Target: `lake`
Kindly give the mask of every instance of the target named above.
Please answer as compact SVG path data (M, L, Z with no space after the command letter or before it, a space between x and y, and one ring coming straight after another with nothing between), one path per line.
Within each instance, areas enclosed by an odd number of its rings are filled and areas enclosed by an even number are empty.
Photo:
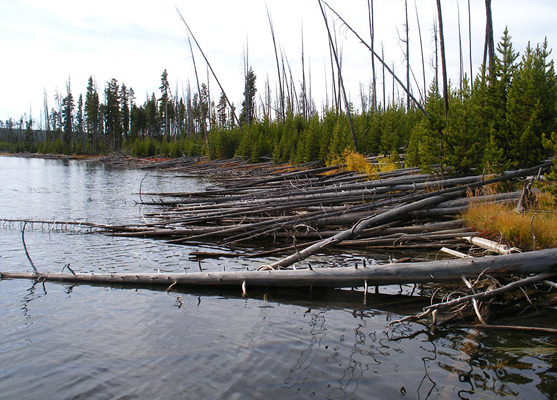
M553 335L455 328L432 333L420 323L397 324L387 332L389 322L421 310L428 299L410 294L412 287L381 287L379 295L368 294L365 305L362 290L339 290L320 292L279 290L250 292L243 298L241 290L171 291L35 282L24 280L1 280L0 285L0 399L395 399L495 398L538 399L554 398L557 391L557 341ZM204 190L210 183L165 172L108 167L97 162L9 157L0 157L0 218L67 221L78 220L108 224L140 223L148 208L139 204L139 186L145 192ZM60 272L67 263L75 272L179 272L198 269L198 262L188 255L199 247L167 244L163 241L114 237L41 224L26 225L24 238L29 254L39 271ZM32 271L22 241L22 223L3 222L0 231L0 271ZM204 270L252 269L270 260L215 259L202 261ZM350 255L330 256L333 264L341 257L349 259ZM207 246L200 250L221 250Z

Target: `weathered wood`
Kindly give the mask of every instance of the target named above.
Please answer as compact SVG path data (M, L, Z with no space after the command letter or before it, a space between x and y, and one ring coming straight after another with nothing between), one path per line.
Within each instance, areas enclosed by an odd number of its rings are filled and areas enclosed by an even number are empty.
M221 272L133 274L128 273L124 274L43 273L0 272L0 279L28 279L77 283L125 284L135 287L156 285L161 286L235 286L239 288L244 284L249 290L249 286L268 287L272 286L285 287L331 287L338 288L363 286L367 280L367 285L379 285L436 282L457 281L464 277L476 277L483 272L491 276L527 275L533 273L548 273L547 279L557 272L557 248L538 251L468 259L446 260L426 262L378 265L356 268L322 268L290 270L280 270Z
M422 199L395 207L378 215L372 215L368 218L363 219L359 221L351 228L343 231L329 238L324 239L317 243L271 264L271 268L280 268L289 266L314 254L330 246L345 240L357 237L361 232L367 228L399 220L403 217L413 212L433 207L445 201L453 199L466 192L479 187L528 175L533 172L546 169L552 165L552 161L548 161L538 166L513 172L505 175L501 175L485 181L472 183L462 186L453 187L422 195Z
M507 254L514 252L520 252L520 249L514 247L510 248L506 245L489 240L484 238L472 236L466 236L462 238L473 244L490 251L495 252L502 255Z

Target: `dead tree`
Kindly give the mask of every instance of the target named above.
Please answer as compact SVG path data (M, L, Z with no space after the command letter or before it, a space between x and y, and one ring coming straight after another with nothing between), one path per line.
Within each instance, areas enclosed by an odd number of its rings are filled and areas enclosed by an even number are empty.
M285 115L284 102L284 93L282 85L281 71L280 66L278 55L278 51L276 41L273 25L270 12L267 7L267 13L273 44L278 77L279 91L278 95L279 97L279 121L284 120Z
M420 43L421 59L422 63L423 85L424 100L427 93L426 75L425 66L424 52L423 43L421 29L416 0L414 3L415 3L416 18L418 30Z
M220 88L222 93L226 100L229 106L232 111L233 116L236 121L241 132L243 133L243 129L235 112L235 109L229 100L228 96L226 95L225 91L218 78L207 58L200 45L193 34L189 26L178 9L177 7L176 9L189 34L194 41L197 47L204 59L208 67Z
M190 50L195 74L198 93L199 101L201 101L201 88L200 84L199 77L195 60L195 56L192 47L190 38L188 36L188 42ZM201 126L203 137L205 138L207 155L208 153L209 155L209 146L208 135L205 118L201 117Z
M483 59L483 65L487 68L488 66L490 71L492 68L495 55L494 45L492 13L491 6L491 0L485 0L486 12L486 28Z
M373 0L368 0L368 14L369 18L370 38L370 45L372 50L371 54L372 76L372 95L371 106L374 112L377 110L376 82L375 58L373 54L374 50L374 39L375 35L374 24L374 9Z
M470 82L473 82L473 73L472 52L472 41L471 20L471 11L470 0L468 0L468 26L469 46L469 59L470 75L469 80L470 78Z
M405 25L406 41L406 75L407 81L406 79L407 87L407 97L406 106L408 112L410 108L410 89L411 91L410 82L410 55L409 50L410 52L409 39L409 26L408 13L407 0L405 0L405 17L406 21Z
M442 74L443 82L443 93L445 113L445 118L448 118L449 107L448 88L448 84L446 66L445 48L444 39L441 4L441 0L437 0L437 6L439 25L439 36L440 46Z
M324 0L318 0L327 6L342 22L360 41L363 45L367 47L373 54L382 64L386 70L390 73L402 89L408 94L410 98L414 103L420 110L424 115L429 116L419 101L412 95L407 87L386 63L385 63L383 58L379 56L351 26Z
M318 0L319 5L323 16L327 31L329 40L334 57L337 68L338 74L339 85L345 102L346 111L349 121L351 133L354 149L357 153L357 146L353 123L350 110L350 106L347 97L342 76L341 66L338 54L334 45L327 18L321 2L321 0Z

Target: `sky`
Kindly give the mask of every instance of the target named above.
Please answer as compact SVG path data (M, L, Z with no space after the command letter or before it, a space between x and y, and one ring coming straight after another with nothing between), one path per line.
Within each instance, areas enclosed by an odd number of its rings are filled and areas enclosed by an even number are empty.
M86 90L88 78L93 76L102 99L106 83L113 78L135 90L137 104L142 104L153 92L158 97L162 71L166 69L172 92L182 97L188 85L195 89L196 83L186 29L177 11L182 14L209 60L226 93L236 105L241 104L243 89L243 66L246 55L257 77L258 96L263 94L264 82L269 79L272 91L276 86L276 65L267 12L271 15L278 45L289 61L293 77L299 88L302 80L301 54L303 36L307 79L311 70L312 95L319 110L330 93L331 82L327 33L317 0L94 0L0 0L0 121L29 114L39 124L46 94L49 108L55 107L55 94L66 95L68 82L75 99ZM515 50L522 54L529 41L534 45L548 39L551 49L557 36L557 8L553 0L492 0L495 43L507 25ZM383 49L386 63L405 80L403 42L405 19L404 0L375 0L375 49L379 52ZM436 2L432 0L408 0L411 66L419 86L412 82L412 91L417 98L423 82L417 14L421 29L428 86L433 77L433 22L436 18ZM368 51L353 34L329 13L331 24L335 26L343 60L343 76L350 100L360 108L360 87L368 88L371 80L371 59ZM469 72L468 0L442 0L449 80L456 84L459 78L459 40L458 35L459 9L465 72ZM329 0L329 4L369 43L367 0ZM482 60L485 29L485 0L470 0L473 72L477 73ZM200 54L196 51L195 59L202 81L207 81L206 69ZM212 96L217 99L221 91L212 77L209 84ZM392 96L392 79L387 75L387 102ZM382 97L381 69L376 61L379 91Z

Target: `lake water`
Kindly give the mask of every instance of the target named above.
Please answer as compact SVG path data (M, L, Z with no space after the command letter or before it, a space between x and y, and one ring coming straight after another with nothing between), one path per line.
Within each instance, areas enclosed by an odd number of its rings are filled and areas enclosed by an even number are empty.
M489 332L472 329L456 329L432 334L420 323L397 325L387 334L388 322L420 310L425 300L409 296L409 288L381 288L382 295L368 295L364 306L362 291L333 291L324 293L301 291L248 292L248 298L241 297L241 289L224 291L171 292L83 285L46 284L23 280L1 280L0 285L0 399L381 399L496 398L539 399L554 398L557 391L556 336L509 332ZM83 220L100 223L140 223L142 208L137 204L140 181L144 192L202 190L208 183L174 176L172 172L151 172L109 167L93 162L0 157L0 219ZM40 271L60 271L68 262L78 272L180 271L198 268L197 262L187 255L198 247L170 245L160 241L121 238L75 232L54 231L41 224L26 227L25 240L31 258ZM5 222L0 228L0 271L31 271L23 248L21 224ZM205 269L252 268L268 260L204 260Z

